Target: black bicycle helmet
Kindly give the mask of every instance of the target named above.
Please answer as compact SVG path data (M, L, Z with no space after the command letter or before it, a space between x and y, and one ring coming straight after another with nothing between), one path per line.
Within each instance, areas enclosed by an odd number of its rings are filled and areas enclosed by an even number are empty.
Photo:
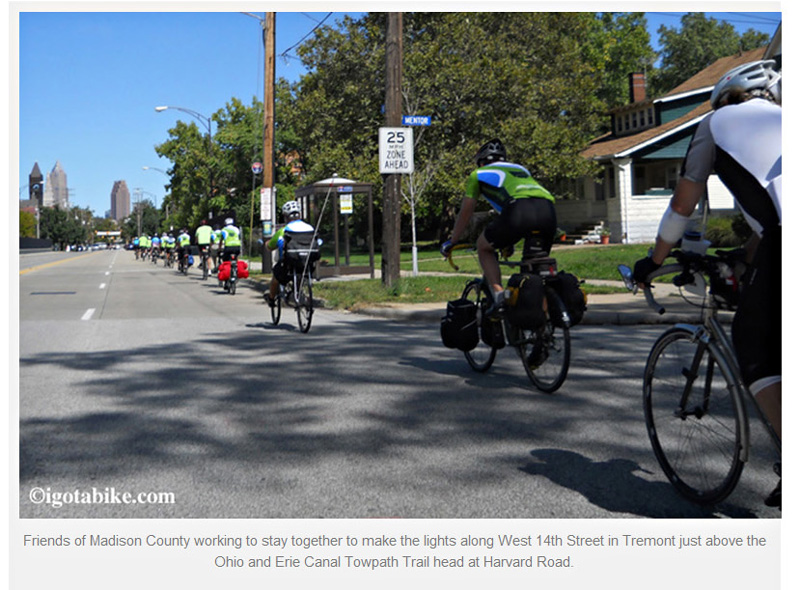
M502 161L506 159L506 150L503 144L500 140L495 138L481 146L477 152L474 159L476 164L480 164L482 162Z

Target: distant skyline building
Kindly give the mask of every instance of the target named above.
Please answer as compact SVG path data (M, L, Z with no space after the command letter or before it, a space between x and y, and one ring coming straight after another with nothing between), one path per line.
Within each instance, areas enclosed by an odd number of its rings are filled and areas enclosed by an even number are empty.
M65 209L69 208L69 193L66 174L61 165L60 161L57 161L51 172L47 174L47 179L45 183L43 195L43 206L48 207L58 206Z
M29 200L36 202L36 206L41 209L43 205L43 182L44 178L41 172L37 162L35 162L34 166L29 176L28 190Z
M130 193L126 183L124 180L115 181L111 193L111 206L110 217L115 220L121 221L130 215Z

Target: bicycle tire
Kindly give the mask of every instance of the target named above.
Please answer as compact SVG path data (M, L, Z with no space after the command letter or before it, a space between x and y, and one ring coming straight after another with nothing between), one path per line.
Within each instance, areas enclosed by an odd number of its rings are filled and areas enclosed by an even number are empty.
M512 338L516 343L516 347L527 375L536 388L545 393L553 393L559 389L566 379L569 369L571 353L571 341L569 327L560 320L564 314L565 308L561 299L553 289L546 287L546 294L548 305L548 317L543 327L533 330L519 329L513 330Z
M682 496L698 504L715 504L725 499L737 485L744 466L742 451L749 445L749 434L744 405L737 385L716 346L696 339L692 330L676 326L662 334L652 348L646 366L643 391L645 419L649 438L658 462L671 484Z
M299 330L303 333L307 333L310 329L313 312L313 303L311 277L308 275L302 277L298 288L295 292L296 304L296 310Z
M234 257L231 260L231 272L229 293L234 296L235 294L238 281L238 259Z
M203 257L202 259L203 271L202 278L203 280L207 280L209 272L207 263L208 261L207 257Z
M281 311L283 296L283 290L281 286L281 291L275 299L274 305L270 306L270 310L271 318L273 325L278 325L281 315Z
M491 304L492 300L492 296L486 283L478 279L469 282L462 293L462 298L466 299L477 305L477 312L476 319L478 323L479 337L478 344L473 350L464 352L465 357L472 369L478 372L485 372L489 370L495 359L498 349L488 345L483 341L482 328L483 313Z

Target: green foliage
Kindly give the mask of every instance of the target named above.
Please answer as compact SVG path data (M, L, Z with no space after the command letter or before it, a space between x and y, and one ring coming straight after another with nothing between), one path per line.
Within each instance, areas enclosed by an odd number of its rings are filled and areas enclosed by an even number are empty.
M644 13L600 13L596 22L598 29L594 34L592 43L587 43L587 48L597 54L599 72L603 72L601 85L597 96L610 108L629 103L629 74L640 72L645 74L649 80L653 72L656 53L651 47Z
M25 237L36 238L36 219L35 215L27 211L19 210L19 237Z
M662 59L661 67L653 79L653 88L656 94L666 93L718 59L742 51L747 51L764 45L770 40L767 35L750 29L740 36L730 24L719 21L700 12L688 13L681 17L681 27L678 29L662 25L659 29L660 42L663 48L661 53Z
M76 245L89 243L92 235L92 214L90 210L77 207L69 209L63 209L59 207L43 207L40 212L40 238L49 239L61 249L65 249L67 245Z
M495 135L505 140L511 159L528 167L545 186L561 177L575 178L590 171L592 165L578 155L603 124L605 107L624 100L628 68L653 61L642 14L544 13L419 13L403 14L403 101L405 113L431 115L432 126L415 129L415 178L405 178L404 193L410 193L409 182L414 182L417 211L423 229L438 229L455 214L476 147ZM377 129L386 124L381 109L385 98L384 63L385 13L371 13L358 20L345 18L338 28L324 27L297 51L309 73L279 97L279 129L284 126L293 131L309 180L319 180L337 172L339 176L375 183L376 211L380 211L381 180L377 168Z
M706 225L705 238L710 241L713 247L725 248L738 247L742 246L751 235L752 231L742 215L737 213L737 215L724 217L718 216L709 217Z

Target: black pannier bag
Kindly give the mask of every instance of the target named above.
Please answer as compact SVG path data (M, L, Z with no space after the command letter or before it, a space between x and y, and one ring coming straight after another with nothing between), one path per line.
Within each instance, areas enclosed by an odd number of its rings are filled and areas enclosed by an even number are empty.
M288 265L292 266L302 272L308 260L308 267L313 269L313 263L320 259L320 254L318 246L314 241L314 231L296 232L288 230L284 232L285 247L284 252L284 257Z
M519 328L532 330L540 327L546 322L546 316L543 305L544 291L544 283L542 277L536 274L517 273L510 276L507 286L511 296L507 299L506 316L510 324Z
M580 286L580 280L574 275L560 270L552 285L564 304L570 319L570 325L574 326L580 323L583 317L587 307L585 292ZM561 321L558 313L551 313L552 320L556 325L560 325Z
M481 339L486 345L496 349L502 349L505 345L505 336L501 319L498 317L491 317L484 314L481 321Z
M479 342L479 333L477 321L477 305L464 298L447 302L446 316L442 317L440 330L442 342L446 347L458 349L465 352L473 350Z

